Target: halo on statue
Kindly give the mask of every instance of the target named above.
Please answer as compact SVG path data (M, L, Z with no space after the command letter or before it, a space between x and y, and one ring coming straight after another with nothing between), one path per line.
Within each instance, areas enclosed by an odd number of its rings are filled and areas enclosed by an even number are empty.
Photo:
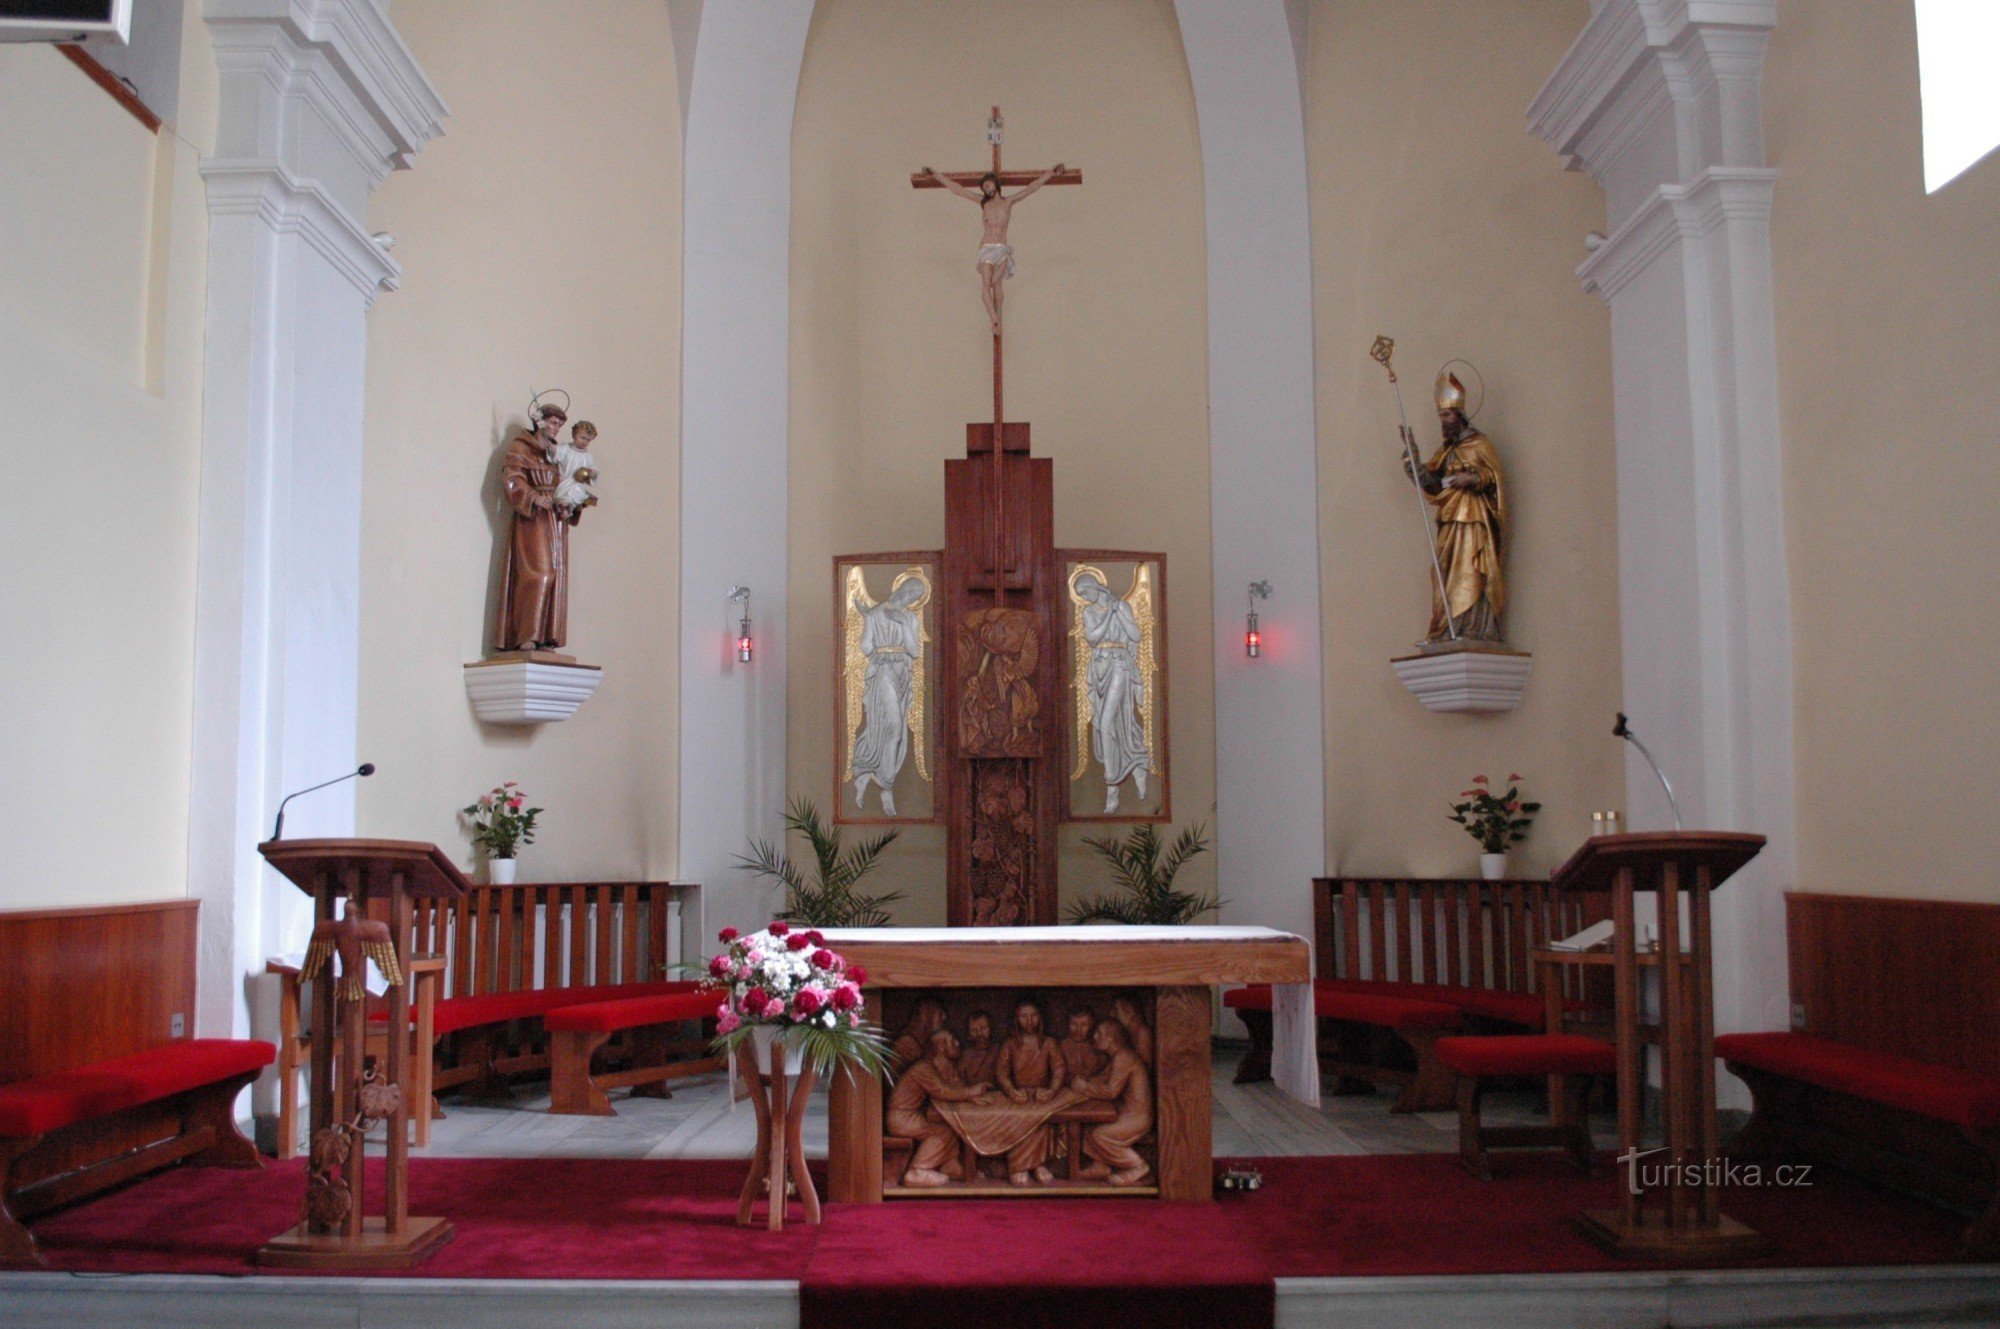
M931 582L923 569L914 567L905 570L897 575L892 582L890 594L892 597L906 582L915 579L923 586L923 592L919 598L907 607L912 611L921 611L930 601L932 594Z
M1483 377L1472 363L1461 358L1454 358L1445 362L1438 371L1434 381L1441 381L1444 375L1450 371L1454 365L1462 366L1472 374L1477 390L1476 405L1469 401L1465 414L1468 422L1475 418L1483 406L1484 394Z
M1086 603L1086 598L1077 590L1077 584L1080 579L1086 576L1093 578L1108 591L1109 587L1108 576L1100 569L1087 563L1078 565L1071 573L1068 579L1069 594L1073 602L1079 605Z
M561 395L562 401L556 408L566 421L569 417L572 407L571 398L567 391L559 388L555 388L537 392L531 391L531 401L527 416L531 422L538 425L542 419L544 410L543 398Z

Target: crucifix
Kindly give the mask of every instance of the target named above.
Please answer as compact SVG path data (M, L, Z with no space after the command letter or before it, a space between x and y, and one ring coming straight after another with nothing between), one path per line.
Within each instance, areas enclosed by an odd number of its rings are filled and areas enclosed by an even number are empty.
M1048 184L1081 185L1082 173L1059 164L1044 171L1005 171L1002 164L1003 121L999 106L993 106L986 130L992 156L990 169L984 172L941 173L927 166L910 177L913 188L941 188L981 205L983 232L977 260L982 302L989 317L992 339L993 393L993 470L996 507L990 513L988 549L991 560L985 574L997 602L1004 602L1006 589L1021 587L1021 569L1005 560L1005 486L1000 483L1004 413L1003 334L1002 317L1003 285L1015 272L1014 250L1008 238L1013 206ZM1003 191L1020 186L1011 197Z
M941 762L932 815L947 825L947 919L952 926L1049 924L1057 921L1057 827L1079 815L1072 806L1073 764L1065 760L1066 737L1083 731L1074 718L1118 705L1086 698L1088 680L1064 677L1086 600L1105 576L1093 562L1141 560L1161 569L1160 555L1058 550L1054 545L1053 462L1030 455L1028 423L1005 421L1003 394L1002 290L1015 265L1009 230L1014 205L1048 184L1082 184L1081 172L1059 165L1040 171L1006 171L1001 162L1002 121L996 106L986 128L993 156L989 170L946 174L926 168L910 177L913 188L944 189L980 205L983 227L976 265L992 340L992 419L966 425L966 456L945 461L945 548L932 554L893 556L905 562L935 559L936 646L918 661L908 645L869 656L867 632L857 632L849 683L863 714L841 722L866 726L887 739L864 746L872 764L838 772L848 782L868 773L891 789L880 754L899 747L903 730L925 730L896 684L922 667L937 670L939 706L931 710ZM1114 678L1134 681L1120 696L1158 693L1151 648L1100 632L1091 642L1103 661L1089 671L1108 698ZM1164 787L1146 802L1147 775L1159 770L1158 760L1142 749L1146 771L1128 772L1131 761L1094 754L1106 785L1131 779L1144 805L1115 820L1165 820ZM890 556L857 555L835 560L836 598L843 623L857 600L841 568ZM884 819L897 820L891 802L883 801ZM928 732L912 732L917 744L929 742Z

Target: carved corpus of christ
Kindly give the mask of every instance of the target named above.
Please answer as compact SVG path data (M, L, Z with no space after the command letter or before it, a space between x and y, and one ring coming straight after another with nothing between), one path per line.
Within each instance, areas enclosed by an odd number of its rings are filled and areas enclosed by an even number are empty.
M981 177L976 191L927 166L923 170L950 192L980 204L983 221L983 233L976 262L983 304L995 334L1000 331L1004 281L1015 272L1014 248L1009 241L1009 227L1013 206L1041 188L1066 168L1059 163L1035 178L1010 197L1002 191L998 175L990 171Z
M1081 172L1071 171L1060 163L1040 173L1003 172L1001 164L1002 120L997 105L987 125L987 136L992 148L992 168L984 173L944 173L927 166L911 178L914 188L940 187L980 205L984 228L976 262L983 302L994 336L1000 336L1004 281L1015 273L1014 251L1008 235L1014 205L1049 184L1082 184ZM1004 191L1008 185L1022 186L1011 196Z

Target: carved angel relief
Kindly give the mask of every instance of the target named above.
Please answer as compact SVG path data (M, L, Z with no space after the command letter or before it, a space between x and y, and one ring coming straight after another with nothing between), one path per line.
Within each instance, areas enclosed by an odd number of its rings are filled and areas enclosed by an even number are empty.
M898 782L906 766L913 767L918 780L929 786L929 671L926 653L930 637L924 618L933 593L933 574L926 566L908 566L895 575L887 595L878 602L868 591L866 567L853 562L841 572L842 700L840 779L852 788L853 813L866 815L870 786L877 790L881 818L900 818L896 795Z
M1161 700L1158 564L1142 558L1132 565L1130 588L1121 598L1111 590L1112 576L1092 562L1074 563L1067 579L1071 601L1072 785L1085 779L1094 764L1103 787L1103 816L1120 815L1122 787L1129 783L1141 807L1129 809L1127 815L1155 815L1148 786L1159 773L1162 754L1158 719Z

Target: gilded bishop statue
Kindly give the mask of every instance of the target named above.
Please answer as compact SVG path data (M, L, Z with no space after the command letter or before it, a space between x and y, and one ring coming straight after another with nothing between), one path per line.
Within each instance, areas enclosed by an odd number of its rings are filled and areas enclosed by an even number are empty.
M1505 640L1502 621L1506 600L1503 560L1505 513L1503 481L1498 453L1491 440L1468 422L1465 386L1449 370L1439 375L1434 389L1443 437L1442 446L1428 462L1414 467L1406 456L1405 466L1436 511L1435 547L1438 577L1432 587L1433 608L1425 647L1434 648L1461 642L1498 644Z

